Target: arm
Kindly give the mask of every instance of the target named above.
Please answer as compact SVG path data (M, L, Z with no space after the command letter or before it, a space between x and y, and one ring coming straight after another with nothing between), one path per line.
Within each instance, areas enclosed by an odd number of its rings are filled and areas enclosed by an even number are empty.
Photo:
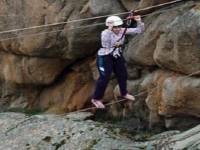
M102 47L108 49L108 51L111 47L111 36L110 31L106 30L104 30L101 34L101 41Z
M137 23L137 27L135 28L128 28L126 34L128 34L133 35L137 33L138 34L142 33L143 32L144 32L145 27L144 29L144 24L141 20L141 16L137 15L139 16L132 16L128 18L130 19L134 19Z
M139 34L143 32L144 32L145 27L144 29L144 23L142 22L137 22L137 27L135 28L128 28L126 32L127 35L130 35Z

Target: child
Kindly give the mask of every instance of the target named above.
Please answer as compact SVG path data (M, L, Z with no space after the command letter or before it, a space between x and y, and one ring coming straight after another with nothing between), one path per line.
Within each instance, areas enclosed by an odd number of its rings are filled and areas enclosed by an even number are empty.
M139 34L143 32L144 30L144 24L141 20L141 16L133 16L133 18L137 23L137 27L135 28L122 28L123 22L121 18L117 16L111 16L106 19L106 23L105 23L108 28L104 30L101 34L101 38L102 48L99 49L98 54L97 61L97 65L99 72L100 76L96 84L95 92L91 101L97 108L101 108L101 109L105 108L104 103L103 105L102 100L104 93L109 81L109 79L113 71L117 77L118 82L119 84L121 96L126 99L134 101L135 100L134 96L133 96L127 92L127 70L125 65L125 61L122 55L122 46L124 42L125 38L124 35L130 35Z

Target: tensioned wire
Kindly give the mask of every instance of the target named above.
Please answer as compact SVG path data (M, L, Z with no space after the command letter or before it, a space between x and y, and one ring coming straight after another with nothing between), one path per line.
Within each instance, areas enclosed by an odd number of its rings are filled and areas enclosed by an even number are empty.
M94 24L81 26L77 27L73 27L68 29L64 29L49 31L36 33L30 34L21 34L21 35L19 34L13 37L13 36L8 38L4 38L0 39L0 43L1 42L14 39L18 39L26 37L32 37L37 35L41 35L51 33L55 33L65 31L69 31L78 29L82 29L92 27L105 25L105 22L101 23L96 23ZM144 17L148 15L143 15L140 17ZM128 19L123 19L123 21L125 21Z
M0 39L0 42L3 41L15 39L19 39L25 37L32 37L38 35L46 34L51 33L55 33L59 32L64 31L64 30L69 31L77 29L87 28L95 26L100 26L105 24L103 23L98 23L90 25L81 26L79 27L75 27L68 29L63 29L51 31L42 32L30 34L23 34L19 35L19 34L16 33L19 31L23 31L33 29L38 29L42 27L48 27L60 25L65 24L75 23L78 22L87 21L91 20L98 19L114 15L120 15L131 14L129 13L133 11L129 11L120 13L106 15L100 16L87 18L74 20L69 21L65 22L61 22L50 24L42 25L38 26L34 26L25 28L9 30L0 32L0 36L1 34L10 33L14 33L18 35L15 36L15 37L4 38ZM148 7L134 11L135 12L141 11L160 6L163 6L167 4L171 4L184 1L185 0L176 0L167 3L163 3L158 5ZM148 16L150 14L145 15L141 16L142 17ZM128 19L123 19L126 20Z
M126 12L112 14L99 16L86 18L74 20L67 21L65 22L61 22L49 24L42 25L29 27L16 29L9 30L5 31L1 31L0 34L9 33L21 31L27 30L40 28L45 27L57 26L58 25L67 24L80 22L93 20L103 18L114 15L125 15L130 13L131 12L133 11L126 11ZM169 2L156 5L148 7L147 7L137 10L134 11L136 13L140 11L144 11L150 9L163 6L172 4L184 1L185 0L175 0L170 2Z
M36 33L30 34L21 34L21 35L19 34L13 37L14 36L7 38L0 38L0 42L1 42L14 39L18 39L26 37L32 37L37 35L41 35L51 33L55 33L65 31L70 31L78 29L82 29L92 27L98 26L102 26L105 25L105 22L101 23L97 23L90 25L86 25L77 27L73 27L68 29L64 29L49 31ZM125 21L128 19L123 19L123 21ZM142 17L146 16L148 15L144 15Z
M33 36L46 34L51 33L55 33L65 31L69 31L79 29L89 28L90 27L101 26L105 25L104 21L103 23L96 23L94 24L81 26L77 27L73 27L68 29L64 29L49 31L36 33L30 34L23 34L19 35L19 33L17 36L8 38L4 38L0 39L0 42L8 40L17 39L23 38L26 37L31 37ZM123 19L123 21L125 21L128 19Z
M64 29L49 31L36 33L26 34L21 34L21 35L19 34L13 37L14 36L7 38L0 38L0 42L14 39L18 39L26 37L33 37L37 35L41 35L51 33L55 33L65 31L70 31L78 29L82 29L92 27L98 26L102 26L105 25L105 22L101 23L94 23L90 25L86 25L77 27L73 27L68 29ZM145 17L151 14L146 14L148 15L143 15L140 17ZM124 21L129 20L127 19L121 19ZM0 33L1 35L1 31Z
M14 29L5 31L1 31L0 34L9 33L21 31L33 29L36 29L44 27L48 27L61 25L66 24L76 23L78 22L89 21L98 19L103 18L114 15L125 15L131 12L129 10L128 12L124 12L120 13L112 14L100 16L87 18L74 20L63 22L61 22L49 24L37 26L35 26L24 28Z
M98 109L95 107L90 107L88 108L82 109L75 111L66 113L59 115L55 115L57 116L68 115L70 114L83 112L95 109ZM115 104L120 103L124 101L131 101L129 100L128 100L124 98L123 99L114 101L115 102L111 102L104 105L106 106L110 106ZM200 69L199 71L197 71L182 77L181 80L185 79L192 76L197 75L200 73ZM148 91L146 90L144 91L143 91L133 95L135 97L137 97L144 94L148 93ZM157 86L151 89L153 93L153 90L157 89L159 86ZM137 102L137 100L134 101ZM133 100L132 102L134 102Z
M53 115L56 117L67 116L67 115L79 113L84 112L91 110L98 109L95 107L88 107L90 108L81 109L76 111L64 113L65 114ZM3 133L6 134L7 134L15 128L16 128L20 125L32 119L32 117L30 117L20 122L13 127L12 127ZM127 101L127 99L123 99L119 100L116 100L116 101L105 104L106 108L108 106L111 106L115 104L120 103L124 101ZM183 77L182 76L182 80L188 77L190 77L196 75L200 73L200 69L199 71L197 71ZM136 97L147 93L149 92L146 90L141 92L140 92L134 95L132 95ZM156 89L160 86L157 86L151 89L152 91L151 93L150 91L150 95L153 91L154 90ZM135 100L136 102L138 101L136 100Z
M67 115L79 113L84 112L95 109L98 109L95 107L91 107L83 109L82 109L75 111L62 114L57 115L53 115L58 117L63 116L67 116ZM30 117L26 119L18 123L18 124L13 127L12 127L5 132L4 134L6 134L12 130L13 129L19 126L19 125L24 123L32 119L32 117ZM106 108L108 106L112 106L112 105L123 102L123 101L127 101L127 99L123 99L119 100L116 100L116 101L105 104ZM200 69L199 71L194 72L185 76L181 78L182 80L188 77L190 77L196 75L200 73ZM132 95L136 97L147 93L149 92L146 90L141 92L140 92L134 95ZM151 89L153 91L149 93L151 94L155 89L156 89L160 86L157 86Z
M33 37L37 35L41 35L51 33L55 33L65 31L70 31L78 29L82 29L92 27L105 25L105 22L101 23L94 23L90 25L86 25L77 27L73 27L68 29L64 29L49 31L36 33L26 34L21 34L21 35L19 34L13 37L14 36L7 38L2 38L1 37L0 42L14 39L18 39L26 37ZM146 14L148 15L143 15L140 17L145 17L149 15L152 15L150 14ZM124 21L125 21L129 19L121 19ZM164 10L160 12L164 12L167 10Z

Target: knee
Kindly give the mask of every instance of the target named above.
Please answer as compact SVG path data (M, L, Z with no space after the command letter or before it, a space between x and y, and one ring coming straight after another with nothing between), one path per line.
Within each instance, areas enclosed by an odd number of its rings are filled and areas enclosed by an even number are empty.
M105 76L101 76L99 77L97 82L103 84L103 83L106 84L109 82L109 77Z
M121 72L121 73L117 75L118 79L121 80L127 80L128 76L127 72Z

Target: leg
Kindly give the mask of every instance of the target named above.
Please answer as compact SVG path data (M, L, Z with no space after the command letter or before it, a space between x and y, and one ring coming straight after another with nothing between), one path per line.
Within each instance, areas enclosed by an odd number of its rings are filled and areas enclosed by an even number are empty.
M125 64L125 60L124 60L123 56L116 58L114 62L113 69L114 67L114 73L116 74L119 85L120 91L122 96L125 96L127 93L127 72Z
M129 100L135 101L135 97L129 94L128 95L127 88L127 81L128 77L127 70L125 65L125 61L122 55L120 58L119 56L116 60L115 58L114 65L114 71L117 77L119 84L121 95L123 97Z
M97 61L97 65L99 72L99 76L100 74L98 81L97 81L95 90L94 94L93 99L100 100L102 99L108 83L109 81L110 76L111 76L113 65L112 59L110 55L106 55L108 56L98 56Z

